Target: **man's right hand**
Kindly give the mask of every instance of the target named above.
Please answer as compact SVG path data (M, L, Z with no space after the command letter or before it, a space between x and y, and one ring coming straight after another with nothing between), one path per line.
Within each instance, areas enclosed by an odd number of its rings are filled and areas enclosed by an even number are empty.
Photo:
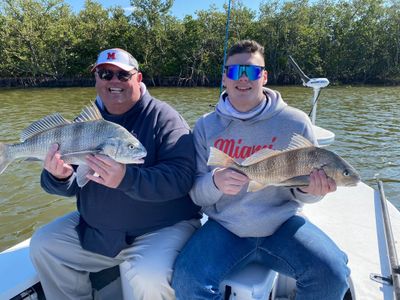
M214 172L213 179L215 184L217 188L225 194L231 195L235 195L239 193L243 186L249 182L249 178L247 176L228 168L221 168L223 169L218 169Z
M61 159L61 155L58 151L59 145L57 144L52 144L45 158L44 165L44 169L45 169L55 177L60 180L68 178L72 175L74 171L71 165L67 164Z

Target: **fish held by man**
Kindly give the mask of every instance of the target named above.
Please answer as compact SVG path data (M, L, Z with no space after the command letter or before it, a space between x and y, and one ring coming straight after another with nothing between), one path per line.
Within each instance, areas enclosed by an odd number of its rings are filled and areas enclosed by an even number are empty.
M328 150L317 147L301 135L294 134L289 145L286 149L282 150L263 149L255 153L240 163L236 161L231 157L223 152L213 147L210 148L210 155L207 164L210 166L220 166L234 169L246 175L250 180L247 191L254 192L271 185L276 186L301 187L308 186L310 181L310 173L315 169L323 169L327 176L332 178L338 186L355 186L360 180L360 175L351 165L338 155Z
M115 123L104 120L95 104L93 102L92 105L85 107L79 115L72 122L67 120L58 113L47 116L33 123L21 133L21 143L10 144L0 143L0 175L4 171L11 162L17 159L36 160L44 160L52 144L58 144L62 159L68 164L78 165L76 173L77 182L80 187L84 186L88 181L85 175L94 173L86 163L85 157L88 155L100 154L108 156L120 163L129 164L135 164L144 163L143 159L147 154L146 150L142 144L131 133L121 126Z

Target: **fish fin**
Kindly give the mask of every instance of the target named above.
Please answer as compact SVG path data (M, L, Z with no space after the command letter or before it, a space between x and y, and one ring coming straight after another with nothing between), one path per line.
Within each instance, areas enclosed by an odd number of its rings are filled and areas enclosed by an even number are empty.
M0 143L0 173L1 175L10 163L11 163L12 159L9 158L7 154L8 145L3 143Z
M85 176L89 174L93 175L95 172L86 164L82 164L78 166L76 173L76 178L78 186L82 188L84 186L88 183L89 179Z
M73 122L85 122L98 120L102 120L103 118L99 110L93 101L90 106L88 106L84 107L79 115L75 118Z
M243 166L249 166L253 164L257 163L266 159L274 155L281 153L281 151L277 150L273 150L268 148L264 148L256 152L249 157L244 160L241 164Z
M72 176L67 180L67 188L69 189L72 185L76 177L76 173L74 172Z
M252 179L249 183L247 190L247 192L255 192L262 189L266 187L268 185L262 184L253 180Z
M212 166L217 166L228 167L233 165L236 164L233 158L226 154L222 151L214 147L210 147L210 154L208 160L207 165Z
M298 187L301 187L308 186L310 181L310 176L308 175L302 175L294 177L293 177L277 184L273 184L277 186Z
M34 122L21 132L20 141L23 142L27 139L32 137L40 133L47 131L56 127L68 124L72 123L71 122L65 119L61 114L57 113L51 115L49 115L39 120Z
M291 140L288 147L282 151L287 151L302 148L315 147L315 145L311 143L308 139L303 136L299 134L296 133L292 135Z

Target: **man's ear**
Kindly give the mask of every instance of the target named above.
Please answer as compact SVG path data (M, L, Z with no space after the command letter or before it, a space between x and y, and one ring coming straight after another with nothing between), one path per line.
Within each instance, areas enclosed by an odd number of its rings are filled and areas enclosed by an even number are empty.
M225 82L226 78L225 71L222 76L222 86L225 88L226 87Z
M264 71L263 78L263 85L267 84L268 80L268 73L265 69Z
M143 76L141 72L138 72L137 76L137 80L138 82L142 82Z

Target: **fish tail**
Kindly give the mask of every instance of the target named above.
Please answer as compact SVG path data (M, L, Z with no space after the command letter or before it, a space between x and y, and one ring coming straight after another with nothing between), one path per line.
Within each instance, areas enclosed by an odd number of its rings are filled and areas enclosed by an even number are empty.
M8 156L8 145L0 142L0 174L2 174L7 167L11 162L12 161Z
M231 166L236 165L236 163L233 158L216 148L212 147L210 147L210 153L207 165L214 166L230 167Z

